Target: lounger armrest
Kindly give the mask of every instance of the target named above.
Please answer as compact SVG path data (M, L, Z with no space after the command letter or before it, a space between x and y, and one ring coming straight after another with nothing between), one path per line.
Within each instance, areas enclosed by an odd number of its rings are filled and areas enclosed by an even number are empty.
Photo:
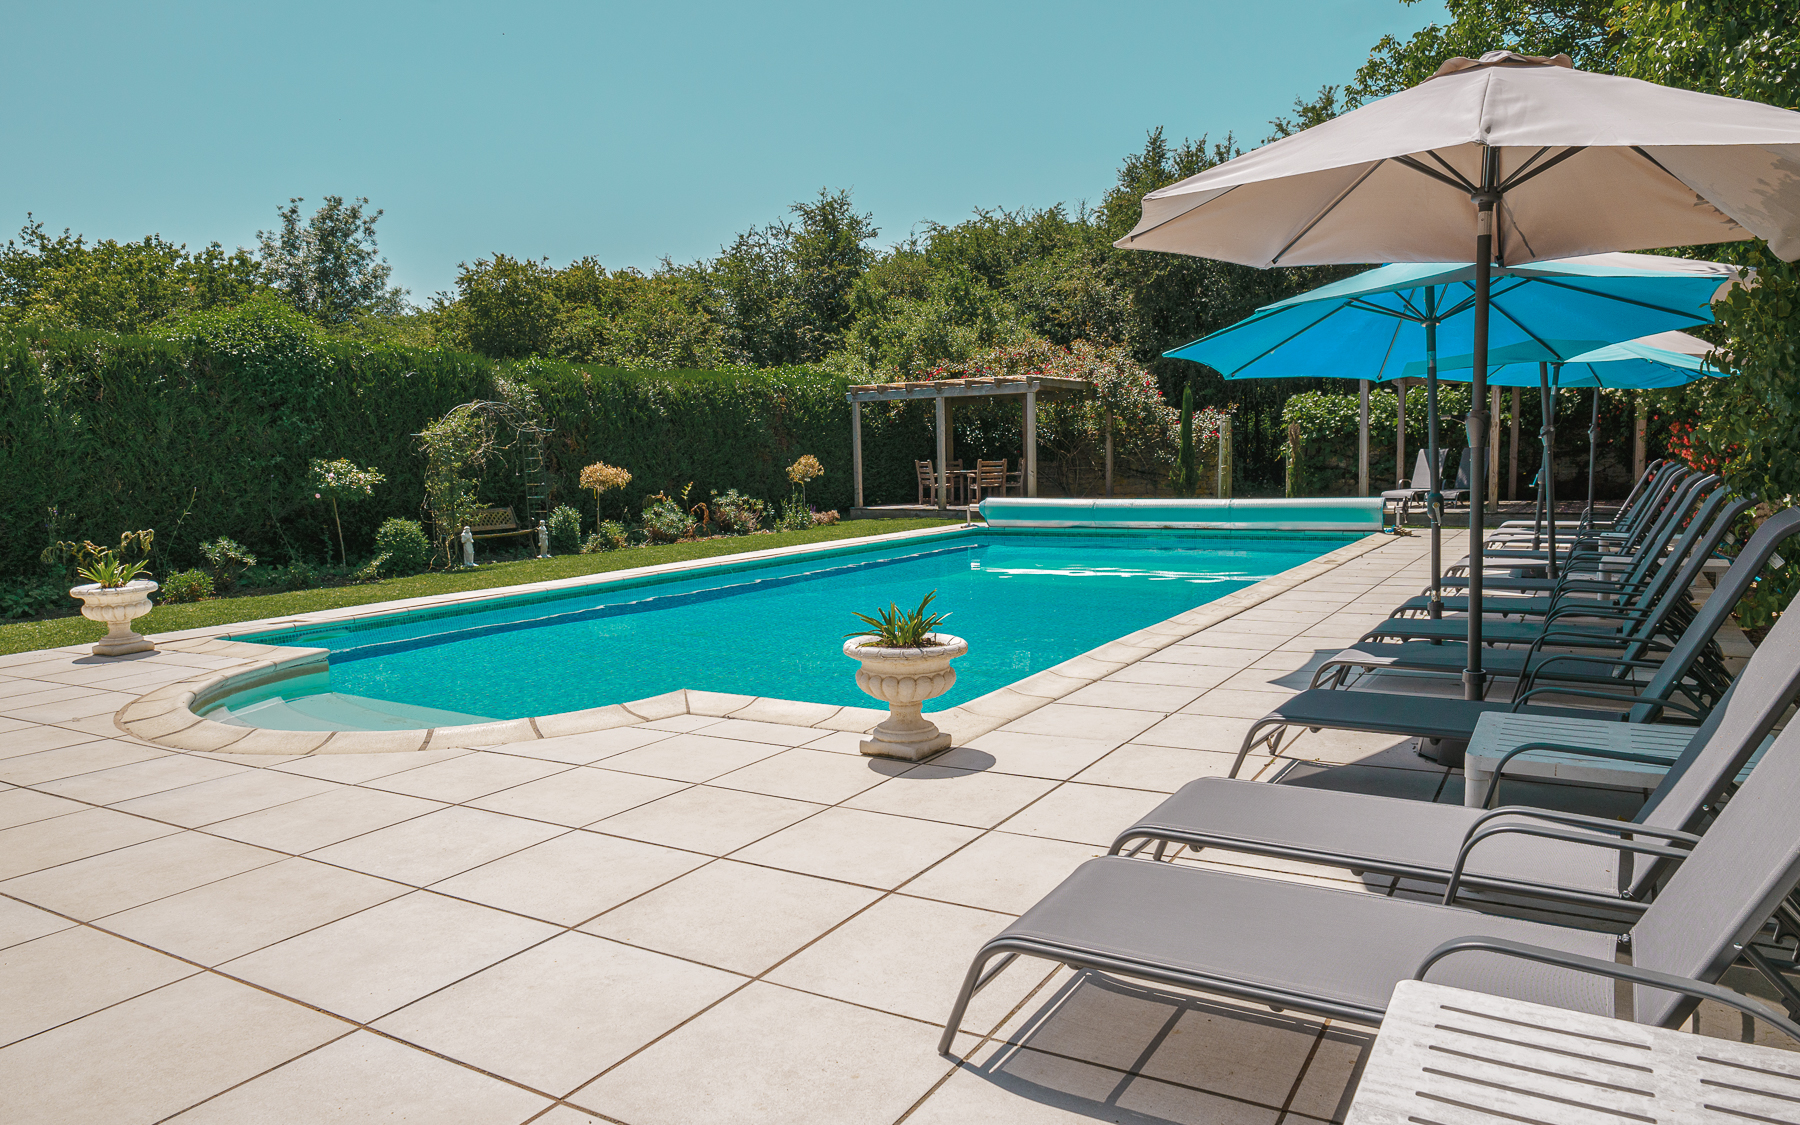
M1452 906L1463 879L1464 870L1469 856L1482 841L1505 835L1524 835L1598 847L1624 853L1648 854L1678 862L1690 856L1688 851L1664 844L1639 842L1603 835L1593 832L1553 826L1508 823L1490 826L1475 832L1461 847L1451 870L1442 903ZM1629 898L1621 891L1621 899Z
M1503 806L1486 810L1471 826L1465 836L1465 841L1485 823L1499 817L1520 817L1626 835L1655 837L1696 845L1702 838L1697 834L1675 829L1666 829L1591 815L1550 810L1531 806Z
M1659 714L1664 710L1680 712L1696 721L1704 719L1704 713L1698 708L1677 702L1672 699L1650 699L1639 696L1605 692L1589 689L1580 689L1558 685L1531 688L1512 701L1512 708L1515 713L1535 694L1555 694L1625 703L1635 706L1649 706L1655 708Z
M1535 742L1521 745L1510 750L1501 758L1494 768L1488 791L1483 797L1482 807L1492 809L1505 768L1517 757L1532 750L1545 750L1579 754L1609 760L1627 761L1653 765L1668 765L1668 759L1653 755L1606 749L1542 742Z
M1471 936L1445 942L1428 954L1413 978L1424 981L1428 972L1439 961L1461 952L1485 952L1587 973L1702 999L1710 999L1766 1022L1800 1044L1800 1024L1778 1015L1752 1000L1726 989L1694 980L1643 968L1532 945L1507 939Z
M1526 675L1527 686L1531 686L1537 675L1545 668L1559 661L1582 663L1603 664L1624 668L1656 669L1661 667L1659 662L1636 660L1620 657L1610 657L1603 655L1591 655L1575 653L1561 653L1550 655L1529 669Z

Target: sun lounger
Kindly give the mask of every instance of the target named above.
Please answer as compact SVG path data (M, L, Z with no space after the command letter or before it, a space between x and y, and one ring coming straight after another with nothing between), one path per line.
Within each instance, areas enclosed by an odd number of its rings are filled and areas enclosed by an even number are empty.
M1783 615L1723 699L1693 735L1636 816L1628 822L1514 806L1490 810L1316 788L1207 777L1189 783L1116 837L1112 855L1152 842L1159 856L1167 844L1259 854L1445 884L1456 874L1467 887L1600 905L1641 902L1648 897L1671 850L1691 846L1711 810L1800 693L1800 615ZM1566 719L1555 740L1520 743L1514 753L1553 748L1602 757L1631 757L1582 745L1583 728L1624 725Z
M1495 675L1519 678L1529 675L1569 682L1618 681L1630 669L1647 670L1655 665L1646 659L1666 646L1657 634L1663 631L1663 620L1654 614L1639 618L1622 634L1597 634L1575 624L1546 631L1524 648L1483 650L1483 667ZM1683 638L1698 630L1708 642L1786 539L1800 532L1800 508L1789 508L1767 519L1741 550L1731 568L1718 578L1706 606L1688 620L1680 632ZM1314 672L1314 685L1334 681L1341 686L1350 668L1459 674L1466 663L1466 649L1460 640L1435 643L1421 639L1400 642L1365 640L1332 656ZM1703 539L1671 580L1669 593L1682 598L1704 568L1709 554ZM1615 651L1618 656L1547 651L1556 647ZM1711 651L1695 658L1706 659L1720 669Z
M1800 804L1800 724L1784 733L1627 934L1633 964L1618 964L1613 934L1476 913L1454 907L1195 867L1110 856L1089 860L977 952L951 1009L939 1050L948 1054L972 994L1019 955L1358 1022L1379 1024L1398 981L1416 979L1603 1016L1615 1015L1615 980L1631 982L1633 1019L1652 1026L1675 1027L1706 997L1768 1019L1800 1037L1800 1029L1736 993L1713 986L1800 879L1800 833L1793 831L1793 809Z
M1530 644L1546 631L1568 629L1558 621L1571 617L1598 622L1617 621L1618 625L1591 624L1576 626L1577 630L1602 635L1629 635L1646 630L1669 632L1671 613L1676 615L1673 623L1678 629L1683 619L1677 608L1686 604L1686 592L1734 521L1752 506L1753 500L1735 497L1720 489L1703 502L1689 525L1701 529L1685 540L1685 555L1668 560L1622 603L1608 603L1589 596L1570 596L1542 609L1543 621L1501 621L1484 624L1482 637L1490 643ZM1363 641L1391 639L1460 640L1467 635L1468 623L1462 618L1393 617L1366 633ZM1484 612L1509 612L1524 616L1524 610L1540 603L1528 598L1516 597L1484 601ZM1501 608L1510 603L1516 605L1510 612ZM1466 611L1466 599L1457 599Z

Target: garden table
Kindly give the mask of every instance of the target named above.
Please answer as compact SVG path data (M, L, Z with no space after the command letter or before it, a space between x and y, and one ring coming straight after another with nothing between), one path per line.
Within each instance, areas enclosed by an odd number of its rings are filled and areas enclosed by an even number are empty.
M1472 1125L1528 1122L1546 1125L1611 1122L1741 1125L1746 1122L1794 1122L1800 1098L1800 1054L1477 993L1420 981L1403 981L1396 987L1344 1125L1397 1125L1414 1122Z

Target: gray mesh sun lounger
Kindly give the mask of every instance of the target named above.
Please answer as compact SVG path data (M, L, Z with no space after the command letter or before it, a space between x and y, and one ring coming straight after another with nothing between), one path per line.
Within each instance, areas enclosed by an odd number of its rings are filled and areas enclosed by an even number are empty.
M1632 822L1519 807L1488 810L1332 790L1205 777L1189 783L1117 837L1112 854L1154 841L1159 859L1167 843L1265 855L1441 883L1455 876L1465 887L1611 906L1646 900L1673 851L1691 847L1711 810L1800 692L1800 614L1783 615ZM1563 742L1516 747L1562 749L1603 757L1627 757Z
M1704 508L1683 527L1675 519L1659 529L1641 550L1632 555L1592 556L1572 555L1557 579L1513 579L1495 590L1503 594L1525 595L1490 599L1492 606L1487 612L1539 617L1551 611L1564 593L1583 593L1623 600L1638 592L1665 566L1681 564L1702 536L1710 541L1709 554L1729 530L1729 523L1712 534L1718 515L1718 503ZM1428 612L1431 604L1428 594L1411 598L1394 611L1394 615ZM1443 611L1466 612L1469 604L1464 595L1441 598ZM1631 564L1625 567L1609 566L1604 570L1594 570L1602 558Z
M1090 860L978 951L953 1004L939 1050L948 1054L972 994L1019 955L1363 1023L1379 1024L1397 981L1412 978L1605 1016L1616 1015L1614 980L1631 981L1635 1021L1668 1027L1679 1025L1701 998L1711 998L1768 1021L1800 1040L1800 1027L1743 997L1713 985L1800 879L1800 832L1793 831L1793 810L1800 805L1800 723L1786 730L1628 933L1632 965L1616 963L1614 935L1476 913L1453 907L1195 867L1110 856Z
M1667 646L1656 637L1665 622L1659 614L1638 618L1624 633L1595 635L1575 624L1547 631L1526 648L1483 649L1483 665L1493 675L1519 678L1529 674L1566 682L1589 683L1620 682L1624 671L1654 666L1644 658ZM1789 508L1767 519L1741 550L1732 567L1721 576L1706 607L1686 621L1682 637L1698 629L1708 641L1786 539L1800 531L1800 509ZM1466 663L1466 650L1461 642L1435 643L1423 640L1392 642L1365 640L1337 653L1315 670L1314 685L1331 680L1341 685L1350 668L1379 669L1459 674ZM1709 558L1711 535L1699 541L1670 584L1669 595L1682 600ZM1636 663L1620 664L1607 657L1544 651L1547 647L1615 650L1620 658ZM1716 655L1708 645L1706 661L1716 666ZM1666 610L1673 618L1675 605Z
M1626 623L1609 630L1622 633L1638 618L1654 617L1659 626L1677 604L1685 603L1686 590L1738 515L1749 509L1754 501L1731 496L1721 489L1702 502L1689 525L1692 535L1684 535L1678 546L1683 552L1659 567L1622 605L1591 598L1566 598L1539 611L1546 620L1492 622L1483 626L1483 637L1494 643L1528 644L1561 616L1622 620ZM1383 638L1458 640L1467 634L1467 620L1394 616L1367 632L1365 641ZM1483 612L1527 615L1536 599L1502 596L1484 601ZM1396 613L1422 608L1409 600ZM1466 611L1467 599L1458 598L1453 601Z

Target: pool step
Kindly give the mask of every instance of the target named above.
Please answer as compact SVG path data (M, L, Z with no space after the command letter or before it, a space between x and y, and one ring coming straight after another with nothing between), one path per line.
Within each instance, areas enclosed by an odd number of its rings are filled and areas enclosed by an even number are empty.
M208 718L225 724L268 729L318 731L343 730L409 730L487 722L492 720L485 717L335 692L328 692L287 699L279 697L266 699L237 708L221 707L209 713Z

